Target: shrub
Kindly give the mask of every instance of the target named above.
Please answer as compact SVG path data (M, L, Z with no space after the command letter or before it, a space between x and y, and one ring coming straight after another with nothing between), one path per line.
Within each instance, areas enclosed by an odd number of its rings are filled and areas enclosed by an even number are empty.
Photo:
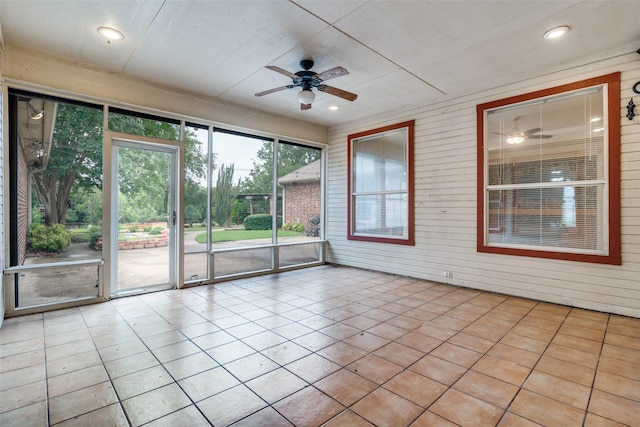
M293 230L300 233L304 231L304 227L301 223L297 223L293 226Z
M28 245L32 250L56 253L60 252L70 245L71 241L69 234L63 224L56 224L49 226L42 224L31 224L29 228L28 239Z
M202 215L200 211L197 207L191 206L186 206L184 211L185 221L187 223L200 223L202 219Z
M89 240L89 246L93 249L97 249L96 244L96 240L100 238L102 238L102 228L100 227L93 227L90 229Z
M268 230L272 229L272 216L268 214L254 214L246 217L243 222L246 230Z
M249 215L247 211L249 206L245 206L248 202L236 199L233 203L230 218L232 222L238 224L242 224L245 218Z
M246 230L268 230L272 229L272 215L268 214L256 214L247 216L244 220L244 226ZM281 217L277 217L277 226L280 227L282 226L282 221Z
M150 228L149 235L159 235L162 233L163 229L162 227L155 227L151 229Z
M75 228L77 229L73 229L67 230L69 234L71 241L71 243L88 243L90 234L90 230L86 228L81 229Z
M293 229L293 225L290 223L285 223L282 228L283 230L288 231Z

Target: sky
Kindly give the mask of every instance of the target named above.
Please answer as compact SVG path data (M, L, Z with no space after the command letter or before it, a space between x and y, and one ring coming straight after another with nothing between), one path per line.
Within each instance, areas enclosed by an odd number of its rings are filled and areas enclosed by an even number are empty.
M257 158L257 153L263 144L262 140L223 133L215 133L213 139L213 152L216 156L216 166L223 164L228 165L232 163L235 165L234 172L234 182L248 177L253 167L254 159ZM202 144L200 148L206 152L207 140L207 130L201 130L194 130L198 139Z

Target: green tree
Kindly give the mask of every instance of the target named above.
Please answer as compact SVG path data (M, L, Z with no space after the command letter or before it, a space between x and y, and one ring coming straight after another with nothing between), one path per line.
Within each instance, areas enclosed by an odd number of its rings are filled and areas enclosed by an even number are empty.
M158 217L168 213L170 182L166 179L169 170L168 157L161 153L136 150L127 150L121 161L120 189L124 195L138 194L145 191L151 200L155 200L156 204L153 209ZM179 140L179 127L174 124L162 121L116 114L111 114L109 120L110 129L115 131L162 139L173 140ZM207 168L207 154L201 150L200 144L194 132L187 129L183 143L185 162L185 183L196 185L205 176Z
M42 170L32 175L32 182L39 203L44 206L44 222L48 225L60 223L65 223L71 193L80 189L87 190L92 187L102 187L102 110L72 105L58 104L52 140L52 145L46 165Z
M32 174L32 183L38 203L43 206L43 215L45 224L66 223L70 205L81 206L75 202L82 199L83 191L86 195L93 194L92 188L101 190L103 177L102 164L103 110L82 106L57 103L51 146L42 170ZM153 157L153 153L129 150L132 153L122 159L121 191L136 198L135 194L145 193L155 203L152 210L158 215L168 210L169 182L161 180L158 170L169 170L161 163L167 161L166 156ZM109 128L114 131L170 140L178 140L179 127L171 123L120 114L110 113L109 118ZM198 182L205 174L207 167L207 156L199 149L199 143L192 133L187 132L184 139L185 173L187 182ZM81 215L76 208L73 221L77 221Z
M87 189L81 188L71 192L67 214L67 223L72 222L74 223L100 225L102 220L102 195L100 190L96 188Z
M233 186L234 167L233 163L227 167L223 163L218 171L216 186L212 192L212 199L213 205L212 214L214 221L221 225L223 225L231 222L231 214L234 200L238 193L238 186Z
M252 171L242 184L242 192L247 193L263 193L270 194L273 190L273 143L269 141L265 141L257 154ZM320 159L321 150L294 144L280 143L278 149L278 175L281 177L319 159Z
M167 217L169 209L170 186L169 177L169 155L166 153L133 149L120 148L118 157L119 167L119 191L124 195L130 197L140 211L146 212L147 219L141 216L135 221L146 221L156 218Z
M198 183L186 181L185 184L184 198L185 212L185 221L189 223L201 222L207 218L207 192L206 188L201 186Z

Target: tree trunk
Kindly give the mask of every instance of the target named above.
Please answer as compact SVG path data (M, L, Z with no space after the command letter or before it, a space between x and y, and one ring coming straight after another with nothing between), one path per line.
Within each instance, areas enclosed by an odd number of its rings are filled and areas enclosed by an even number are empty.
M44 220L46 225L50 225L60 223L64 224L66 221L66 215L70 196L77 174L76 172L72 172L64 176L61 182L58 182L57 177L53 175L48 176L44 172L34 176L32 180L38 202L44 205Z

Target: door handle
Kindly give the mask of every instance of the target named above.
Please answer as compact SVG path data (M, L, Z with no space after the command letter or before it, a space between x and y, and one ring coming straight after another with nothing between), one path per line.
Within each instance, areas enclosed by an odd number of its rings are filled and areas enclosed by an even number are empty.
M177 216L176 211L173 211L172 216L172 225L176 225Z

